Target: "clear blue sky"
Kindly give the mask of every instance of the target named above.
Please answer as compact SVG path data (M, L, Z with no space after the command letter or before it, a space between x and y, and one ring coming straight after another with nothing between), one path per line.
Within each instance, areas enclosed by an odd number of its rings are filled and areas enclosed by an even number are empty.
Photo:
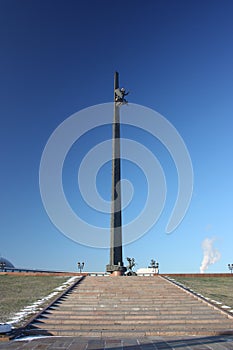
M164 210L158 222L143 237L124 247L125 263L127 256L135 257L138 268L147 266L151 258L159 260L161 272L198 272L203 256L201 244L205 238L215 238L214 246L221 253L221 259L209 268L208 272L226 272L228 263L233 263L232 247L233 243L233 169L232 160L233 140L232 136L233 116L233 1L221 0L156 0L115 2L107 0L93 1L57 0L0 0L0 115L1 119L0 138L1 146L0 253L16 266L22 267L76 271L76 261L85 261L87 271L104 271L109 258L109 250L91 248L73 242L57 230L48 217L41 201L39 185L39 168L41 156L47 140L60 123L74 113L90 106L112 101L114 71L119 70L121 83L130 90L129 101L152 108L169 120L181 135L189 151L194 171L194 188L192 200L188 211L180 226L169 236L164 231L176 197L177 187L177 175L173 164L168 155L159 148L159 142L150 140L147 134L124 129L123 134L155 150L163 168L169 186ZM75 158L82 154L82 144L77 143L68 156L67 166L64 170L64 185L67 196L76 211L84 209L75 207L74 195L77 191ZM135 198L138 206L145 200L140 171L134 180L136 170L131 163L123 162L123 175L136 181L135 186L140 189ZM106 199L110 199L111 181L107 166L101 170L105 177L104 184L99 180L99 191ZM87 150L93 147L93 139L98 143L103 134L110 135L110 128L84 140ZM130 219L125 211L123 218L124 222Z

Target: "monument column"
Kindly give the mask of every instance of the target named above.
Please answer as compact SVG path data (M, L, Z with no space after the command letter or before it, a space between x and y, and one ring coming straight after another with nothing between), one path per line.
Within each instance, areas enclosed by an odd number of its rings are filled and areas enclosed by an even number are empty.
M122 224L121 201L121 188L120 184L121 176L121 170L120 147L120 107L124 102L124 95L119 88L119 73L115 71L114 80L114 114L112 128L112 198L111 196L112 203L111 207L110 250L110 260L109 265L106 266L106 271L109 272L120 275L122 275L126 270L123 263L122 254Z

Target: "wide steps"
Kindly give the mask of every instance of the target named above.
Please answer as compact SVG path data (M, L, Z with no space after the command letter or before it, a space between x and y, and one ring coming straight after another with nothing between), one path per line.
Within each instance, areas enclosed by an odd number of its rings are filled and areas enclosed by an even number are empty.
M108 330L63 330L64 329L57 330L53 330L45 329L47 330L35 329L29 330L25 333L28 335L37 335L69 337L88 337L86 338L95 337L101 337L105 338L109 337L126 338L138 338L146 336L174 336L178 337L187 336L215 336L232 335L232 329L228 330L224 328L220 328L216 330L209 329L203 328L205 329L195 327L195 328L187 330L188 329L175 329L173 330L169 329L163 330L155 329L143 331L144 330L132 330L126 329L122 331Z
M87 277L69 293L50 308L33 322L28 332L32 333L68 336L119 336L124 337L128 336L185 335L204 335L233 334L233 321L225 314L169 282L158 276L154 277Z
M169 325L176 324L196 324L194 323L202 324L206 324L210 322L214 325L215 324L219 325L219 319L213 319L215 318L209 319L184 319L186 318L178 319L169 318L163 319L137 319L139 318L131 320L122 320L118 319L110 320L101 323L97 320L84 319L80 321L81 320L69 319L70 320L59 319L49 320L45 323L39 321L34 323L35 326L38 325L42 328L47 327L47 325L51 324L55 327L62 325L70 327L78 326L79 327L84 327L87 325L92 327L94 326L98 328L107 328L112 325L121 325L125 327L125 325L137 326L145 325L146 327L154 325L163 325L169 323ZM221 323L229 326L232 325L231 323L226 321L222 321Z
M73 314L84 315L89 313L90 314L94 316L97 315L107 315L109 314L113 316L125 314L133 315L134 314L152 315L175 314L184 314L188 315L197 314L203 313L201 314L209 314L209 313L208 309L204 308L174 308L176 307L170 308L163 307L159 308L160 307L153 309L152 307L151 309L146 307L142 308L132 307L134 308L128 309L123 309L123 307L120 311L118 307L114 309L114 306L112 310L107 310L103 308L90 308L86 307L88 308L78 309L80 310L72 309L68 309L57 311L54 312L54 315L59 313L68 314L72 313Z
M132 330L144 330L146 331L152 329L168 330L169 329L189 329L189 328L193 329L196 324L200 328L206 328L206 324L199 322L194 323L192 322L188 323L188 320L180 322L173 322L169 320L169 326L166 322L162 323L154 322L155 323L150 322L144 323L123 323L117 321L110 323L86 323L88 324L82 323L83 324L77 323L71 323L67 324L63 323L57 324L53 323L52 325L35 323L35 326L39 325L41 329L47 329L54 330L62 328L64 330L89 330L87 329L94 330L114 330L114 331L126 329L126 324L127 324L127 329ZM228 322L223 322L220 327L228 328L232 328L232 324ZM219 324L217 323L211 322L211 329L219 329Z
M138 320L171 320L169 319L176 320L174 319L183 320L197 320L195 319L205 320L208 322L213 319L217 321L222 320L221 315L211 314L192 314L187 317L187 314L174 314L152 315L139 315L137 313L130 315L124 315L126 316L120 314L112 316L113 315L104 315L104 320L108 321L117 320L135 321ZM46 323L50 323L58 321L66 322L70 322L70 320L76 320L79 322L83 322L92 320L99 321L103 321L103 315L82 315L84 316L78 315L68 314L64 315L63 314L56 316L52 316L48 318L42 317L38 318L37 320L42 322L46 321Z
M187 315L187 317L191 315L207 314L208 316L211 312L211 314L215 315L215 313L201 308L194 309L175 308L171 309L161 308L154 309L140 308L125 309L119 310L120 309L104 311L104 309L99 309L87 308L84 310L61 310L53 313L53 315L57 315L61 314L65 316L71 314L76 314L79 316L84 316L90 314L93 318L97 315L102 315L102 317L109 315L113 317L120 315L146 315L150 316L157 315Z

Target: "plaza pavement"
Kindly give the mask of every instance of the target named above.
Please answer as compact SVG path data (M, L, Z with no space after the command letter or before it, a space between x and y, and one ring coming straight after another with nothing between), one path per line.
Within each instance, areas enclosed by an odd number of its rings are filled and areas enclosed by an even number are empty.
M28 349L33 350L90 350L100 349L117 350L139 350L174 349L181 350L179 349L214 350L222 350L233 349L233 336L198 337L192 336L186 337L154 337L132 338L97 338L75 337L52 337L28 338L6 342L0 342L0 349L9 350L24 350Z

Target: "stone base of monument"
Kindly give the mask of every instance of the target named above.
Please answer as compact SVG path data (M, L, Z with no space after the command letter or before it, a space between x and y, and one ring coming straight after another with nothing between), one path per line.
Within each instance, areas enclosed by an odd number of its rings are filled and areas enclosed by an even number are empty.
M113 271L111 274L111 276L122 276L123 275L122 271Z
M107 265L106 267L106 271L111 273L111 276L120 276L124 275L124 274L126 271L127 270L126 267L118 265Z

